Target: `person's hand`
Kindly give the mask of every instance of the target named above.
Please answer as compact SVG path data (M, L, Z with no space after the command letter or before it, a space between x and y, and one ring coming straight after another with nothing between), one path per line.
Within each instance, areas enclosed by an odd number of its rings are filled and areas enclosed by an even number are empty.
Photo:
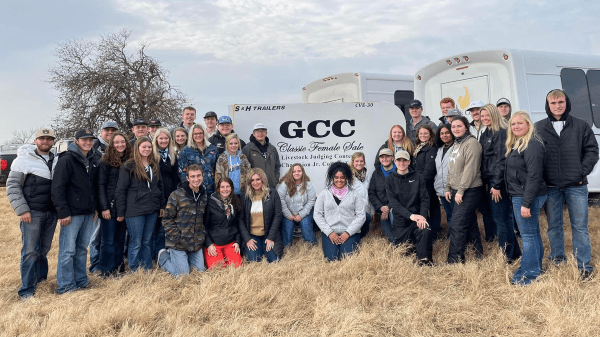
M235 253L240 254L240 248L238 243L233 243L233 245Z
M27 223L31 223L31 214L30 212L26 212L20 216L20 220L23 222Z
M338 233L333 232L328 236L332 243L336 245L340 244L340 239L339 235L336 234Z
M293 215L291 215L287 218L291 221L295 221L295 216Z
M124 221L124 217L123 216L121 217L117 217L117 221L121 222Z
M524 218L530 218L531 216L530 208L527 208L522 206L521 209L521 216Z
M390 210L388 206L382 206L380 210L381 210L381 219L386 220L389 218L389 214Z
M61 219L60 218L60 222L61 226L65 226L69 225L71 221L71 217L69 215L68 217Z
M214 244L211 244L207 249L207 251L210 257L211 256L215 257L217 256L217 252L216 248Z
M463 202L462 197L463 199L463 195L457 193L455 196L455 201L457 205L459 205Z
M102 212L102 218L106 220L110 220L111 218L110 210L105 210L103 211Z
M445 198L447 202L451 202L451 198L452 198L451 192L445 192Z
M96 211L94 212L93 221L97 221L96 220L98 217L98 212Z
M256 241L253 239L249 239L251 240L247 241L246 245L251 251L255 251L257 250Z
M419 229L423 229L428 227L428 224L426 218L421 215L415 214L412 217L414 222L416 222Z
M266 251L268 252L272 249L274 248L274 242L272 240L266 239L265 241L266 247Z
M492 195L492 200L496 202L497 203L502 199L501 195L500 190L494 189L496 188L492 188L491 187L490 192Z
M300 215L296 215L294 221L297 222L301 222L302 218L301 219Z
M347 232L343 232L339 237L340 240L340 244L346 243L345 242L350 236Z
M160 209L159 213L159 217L163 218L162 217L164 216L165 210L166 209Z

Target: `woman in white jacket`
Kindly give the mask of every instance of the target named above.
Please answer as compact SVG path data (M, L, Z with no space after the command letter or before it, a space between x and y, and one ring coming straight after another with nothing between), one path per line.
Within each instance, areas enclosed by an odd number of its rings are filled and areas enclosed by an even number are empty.
M326 188L321 191L315 204L314 219L322 232L322 247L325 258L330 261L340 259L343 255L352 253L359 241L360 237L360 230L366 219L365 202L354 187L354 177L348 164L341 162L333 162L328 169L326 181Z
M451 124L444 124L438 129L437 138L437 142L438 150L435 162L436 162L436 175L434 181L434 187L437 196L439 196L445 211L447 220L447 227L450 224L452 215L453 203L449 202L445 199L445 190L448 174L449 155L449 150L454 143L454 137L451 131Z
M277 188L278 193L281 200L282 210L282 219L281 230L283 245L284 248L292 243L294 234L294 228L297 222L300 225L302 236L305 242L316 245L317 241L313 228L313 208L317 197L315 189L310 179L306 174L303 166L295 162L281 180Z

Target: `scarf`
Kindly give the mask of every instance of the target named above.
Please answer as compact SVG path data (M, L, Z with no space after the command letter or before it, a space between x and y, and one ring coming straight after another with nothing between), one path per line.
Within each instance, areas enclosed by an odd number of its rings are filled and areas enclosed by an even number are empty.
M234 211L234 209L232 203L232 197L231 195L228 197L224 199L222 198L220 194L219 193L218 198L223 204L223 205L226 215L228 218L233 215Z
M455 143L461 144L459 143L461 143L465 140L469 138L471 135L470 131L467 128L467 130L463 136L456 138L455 139Z
M397 169L396 168L395 162L392 166L392 168L388 171L385 170L384 166L380 164L382 172L383 172L384 177L386 177Z
M421 149L427 145L425 142L422 142L418 144L415 149L413 153L413 158L416 158Z
M346 185L341 189L336 188L333 184L332 186L332 191L334 195L335 196L336 196L340 199L341 199L347 194L348 190L348 185Z
M354 173L355 178L356 178L362 182L364 182L366 178L367 169L365 168L364 168L360 171L355 171L355 175Z
M164 163L166 163L167 159L171 158L170 157L168 150L168 148L163 149L165 150L161 150L159 149L158 151L163 162Z

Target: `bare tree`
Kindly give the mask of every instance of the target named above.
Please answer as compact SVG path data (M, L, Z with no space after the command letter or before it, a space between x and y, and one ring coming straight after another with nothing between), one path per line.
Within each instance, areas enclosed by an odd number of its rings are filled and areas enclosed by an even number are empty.
M33 143L35 133L40 129L39 127L37 128L32 128L24 130L14 130L12 134L12 138L6 141L5 140L5 144L20 144Z
M114 120L121 130L127 131L131 130L134 120L141 118L148 120L154 118L160 119L164 125L176 125L180 118L181 111L188 99L183 93L168 82L168 71L160 66L159 62L146 54L147 45L141 42L133 54L128 53L127 42L131 32L124 30L101 37L98 42L72 40L59 45L54 54L59 59L55 65L49 69L50 77L49 81L60 94L59 112L53 122L53 127L59 137L72 136L79 128L89 128L96 131L105 120Z

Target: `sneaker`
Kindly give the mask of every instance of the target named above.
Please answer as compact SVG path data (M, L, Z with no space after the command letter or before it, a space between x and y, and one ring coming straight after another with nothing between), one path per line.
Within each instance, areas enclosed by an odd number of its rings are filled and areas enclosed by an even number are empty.
M591 270L581 270L580 272L582 280L585 281L591 281L593 278L593 271Z
M158 265L162 267L165 264L169 257L169 253L168 250L163 248L158 253L157 259Z

